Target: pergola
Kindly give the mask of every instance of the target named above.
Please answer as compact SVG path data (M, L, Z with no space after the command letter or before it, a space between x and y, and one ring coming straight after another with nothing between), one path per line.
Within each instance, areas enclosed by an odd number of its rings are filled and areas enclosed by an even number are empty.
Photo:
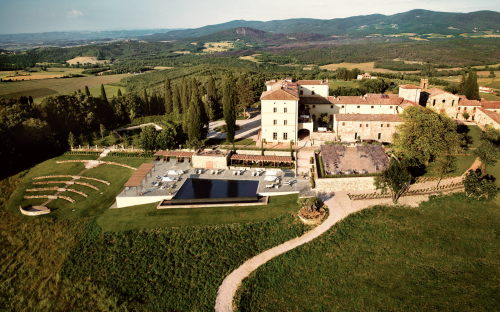
M189 158L189 163L191 163L192 156L196 153L192 152L187 152L169 151L159 151L155 153L154 156L162 157L163 161L167 160L168 161L170 157L174 157L178 160L176 161L179 162L179 159L188 158Z
M291 167L293 162L292 157L286 156L269 156L251 155L247 155L233 154L231 157L231 165L233 165L233 160L240 162L245 165L245 164L249 164L249 162L254 163L258 163L262 165L260 166L264 166L264 163L273 163L273 164L275 168L277 164L283 163L290 164L290 168Z
M147 182L147 176L149 172L149 177L152 177L152 173L151 170L156 166L152 163L146 163L141 165L140 166L134 173L129 180L125 183L124 187L135 187L136 189L136 195L138 195L138 188L139 186L143 187L143 179L146 178L146 184Z

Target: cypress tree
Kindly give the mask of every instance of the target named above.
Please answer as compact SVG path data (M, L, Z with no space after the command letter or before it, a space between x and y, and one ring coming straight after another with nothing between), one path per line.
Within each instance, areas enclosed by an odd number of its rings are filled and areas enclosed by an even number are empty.
M172 99L173 111L176 112L178 119L178 113L182 113L182 108L180 98L179 90L179 86L174 86L173 89L172 95Z
M464 94L468 100L480 100L479 95L479 87L477 83L477 75L475 71L471 71L465 83L464 88Z
M180 93L181 91L180 97L181 95L182 112L187 113L189 104L188 97L188 91L187 84L184 78L182 78L181 83L181 88Z
M223 107L224 117L226 124L227 131L226 132L226 139L229 143L233 143L234 141L235 132L236 124L235 125L236 119L235 101L234 82L233 77L230 75L225 78L223 89L223 96L222 101Z
M211 76L208 81L207 88L207 94L210 100L213 104L213 107L215 111L215 116L219 116L219 115L221 111L217 96L217 91L215 83L213 77Z
M198 91L198 88L192 88L191 100L188 112L188 119L189 123L188 130L189 146L196 147L199 143L202 137L202 132L203 124L201 119L200 110L200 103Z
M460 94L464 94L464 87L466 82L465 75L462 75L461 81L458 88L459 89L458 92Z
M145 109L146 115L149 115L150 113L150 105L147 92L147 91L145 87L143 90L143 98L145 105Z
M85 86L85 94L86 96L90 96L91 95L89 90L88 86Z
M121 89L118 89L117 93L117 97L121 97L122 95Z
M101 86L101 97L100 95L101 100L107 103L108 103L107 97L105 91L105 89L102 83Z
M172 113L173 109L173 103L172 96L171 83L169 78L167 78L165 84L165 105L164 103L165 109L165 113L168 114Z

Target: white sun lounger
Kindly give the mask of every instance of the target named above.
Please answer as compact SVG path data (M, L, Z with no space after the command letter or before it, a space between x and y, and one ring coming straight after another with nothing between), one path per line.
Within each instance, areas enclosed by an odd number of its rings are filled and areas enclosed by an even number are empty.
M274 186L274 184L270 184L266 185L266 188L273 188Z

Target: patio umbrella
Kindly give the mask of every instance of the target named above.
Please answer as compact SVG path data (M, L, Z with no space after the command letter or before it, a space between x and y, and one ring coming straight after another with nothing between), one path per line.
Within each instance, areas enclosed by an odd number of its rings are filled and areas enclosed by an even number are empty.
M266 176L276 176L278 172L275 170L267 170L266 172Z

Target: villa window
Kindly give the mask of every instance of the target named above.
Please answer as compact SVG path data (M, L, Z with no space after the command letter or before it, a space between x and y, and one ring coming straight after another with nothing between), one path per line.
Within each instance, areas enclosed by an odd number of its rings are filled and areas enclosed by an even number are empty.
M393 106L390 106L390 109L393 109Z
M273 120L273 125L277 125L277 120Z
M387 124L387 127L390 127L390 124Z
M383 127L383 124L381 124L381 127Z
M300 90L300 95L303 95L303 90Z
M311 95L315 95L315 92L313 91L311 91Z
M288 134L287 133L283 133L283 140L287 140Z
M315 108L315 105L313 105L312 108Z
M345 122L344 123L343 121L342 126L345 126Z
M287 125L287 120L284 120L284 125Z
M273 109L274 114L275 113L277 112L277 108L275 106Z
M341 108L344 108L344 105L342 105Z
M278 137L277 132L274 132L273 135L273 140L277 140Z
M453 99L451 106L454 106L455 99L454 101Z
M442 103L446 103L446 100L444 99L443 98Z
M378 140L382 139L381 138L381 133L378 133Z
M366 124L366 128L367 127L370 125Z
M284 108L284 113L287 113L287 108Z
M374 106L371 106L371 109L374 109Z
M433 106L435 106L436 102L435 98L433 101Z
M474 113L476 111L476 107L474 107L473 110Z
M333 109L334 107L332 104L330 108Z
M362 127L362 124L360 124L360 127Z
M361 106L357 106L358 110L360 107Z

